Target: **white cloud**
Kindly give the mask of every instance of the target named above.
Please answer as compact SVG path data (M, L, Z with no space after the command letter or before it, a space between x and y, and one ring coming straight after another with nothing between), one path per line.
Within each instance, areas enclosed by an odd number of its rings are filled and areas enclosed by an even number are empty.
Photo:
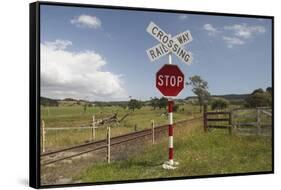
M262 26L257 25L255 26L250 26L246 24L237 24L229 26L224 26L224 29L227 30L233 31L234 35L238 37L244 38L245 39L253 37L255 35L260 34L265 32L265 28Z
M205 24L204 26L203 24L203 29L207 31L209 36L216 36L217 34L221 34L219 37L225 42L228 48L231 48L237 45L241 45L245 44L250 41L249 40L249 39L253 39L256 35L264 33L266 31L264 26L258 25L251 26L246 24L237 24L225 26L218 28L216 28L210 24Z
M183 14L181 16L180 14L178 18L181 20L185 20L188 19L188 16Z
M58 39L53 42L45 42L45 45L54 50L58 50L65 49L67 46L72 45L72 42L67 40L60 40Z
M101 27L101 23L100 19L95 16L87 15L83 14L81 15L77 17L76 17L70 21L71 23L72 24L73 24L79 27L85 27L92 28L96 29Z
M54 42L47 42L41 43L41 94L48 97L57 98L73 97L74 98L83 98L87 97L92 100L107 100L113 98L126 98L127 94L123 86L122 76L108 71L103 71L102 68L107 64L105 59L100 55L93 51L72 52L67 50L67 47L72 44L70 41L57 40Z
M218 33L220 33L217 28L216 28L210 24L205 24L203 27L203 29L207 31L208 33L208 35L213 36L217 34Z
M226 43L228 48L231 48L235 45L243 45L245 42L242 40L236 37L231 37L223 36L222 38Z

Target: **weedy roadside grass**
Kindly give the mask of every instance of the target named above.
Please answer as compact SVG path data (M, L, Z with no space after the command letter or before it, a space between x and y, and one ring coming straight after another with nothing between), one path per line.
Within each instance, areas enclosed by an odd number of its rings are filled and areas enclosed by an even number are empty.
M161 166L167 159L168 153L167 146L168 142L167 138L164 138L153 145L149 143L144 144L143 151L137 154L133 154L125 160L114 161L110 164L104 163L96 163L87 169L83 171L80 175L76 176L75 180L83 182L91 182L112 181L129 180L158 178L205 175L220 174L245 173L249 172L272 171L272 162L271 137L260 137L256 136L248 137L241 137L233 135L229 135L226 130L214 130L208 133L204 133L202 129L202 122L198 122L190 126L183 126L175 127L174 147L175 151L175 161L179 162L178 168L174 170L164 170Z

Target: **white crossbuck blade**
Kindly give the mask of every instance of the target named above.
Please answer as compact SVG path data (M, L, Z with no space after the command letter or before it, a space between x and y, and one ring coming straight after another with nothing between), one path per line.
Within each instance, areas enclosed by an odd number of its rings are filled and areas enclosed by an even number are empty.
M171 52L173 53L181 59L184 63L189 64L191 63L192 59L191 52L189 52L182 48L182 46L192 41L192 37L190 32L188 30L175 36L171 38L171 36L164 32L162 29L152 22L151 21L146 30L151 35L160 42L159 44L151 48L146 50L148 56L151 61L154 61Z

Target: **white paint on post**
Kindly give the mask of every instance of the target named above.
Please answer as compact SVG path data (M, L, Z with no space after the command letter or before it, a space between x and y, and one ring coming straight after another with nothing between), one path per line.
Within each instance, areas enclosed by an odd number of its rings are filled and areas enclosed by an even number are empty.
M155 141L155 131L154 126L155 128L154 120L151 121L152 129L152 142L154 145Z
M110 127L107 127L107 162L110 163L110 153L111 155L110 150Z
M171 97L168 101L169 119L169 129L170 127L169 132L171 129L172 133L171 131L172 134L169 134L169 162L172 167L174 164L174 158L173 154L174 150L172 149L174 149L173 144L173 100ZM171 150L172 152L172 153L170 152Z
M92 123L92 141L95 140L96 136L95 131L95 117L93 114Z
M42 122L42 151L44 154L45 150L45 132L46 134L45 127L45 123L43 119Z
M169 115L169 124L172 125L173 123L173 112L168 113Z
M169 56L169 64L172 64L172 52L170 50L169 54L168 58ZM171 38L171 35L168 36Z
M172 64L172 55L173 54L169 53L169 64Z
M258 107L257 109L257 131L258 135L261 135L261 113L260 115L261 111Z
M173 136L169 136L169 148L173 148ZM171 160L170 159L170 161L171 161Z
M165 162L164 163L162 166L164 169L174 169L178 168L176 167L179 163L174 161L174 155L173 138L173 113L172 115L173 109L173 105L174 103L172 98L169 98L168 100L168 104L169 122L168 132L169 138L169 146L168 144L169 152L169 160Z
M174 163L174 160L169 160L170 167L171 165L173 168ZM174 168L175 168L175 167L174 166Z

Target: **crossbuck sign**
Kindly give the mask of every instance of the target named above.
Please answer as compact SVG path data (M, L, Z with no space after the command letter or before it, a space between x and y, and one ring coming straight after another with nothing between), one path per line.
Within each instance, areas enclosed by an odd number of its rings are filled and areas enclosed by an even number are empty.
M181 59L184 63L189 64L190 64L192 60L191 53L182 48L182 46L192 41L192 37L190 32L186 31L177 35L173 37L170 35L164 32L162 29L152 22L150 22L150 23L146 29L146 31L150 34L157 40L161 43L151 48L146 50L148 56L151 61L154 61L171 52Z

